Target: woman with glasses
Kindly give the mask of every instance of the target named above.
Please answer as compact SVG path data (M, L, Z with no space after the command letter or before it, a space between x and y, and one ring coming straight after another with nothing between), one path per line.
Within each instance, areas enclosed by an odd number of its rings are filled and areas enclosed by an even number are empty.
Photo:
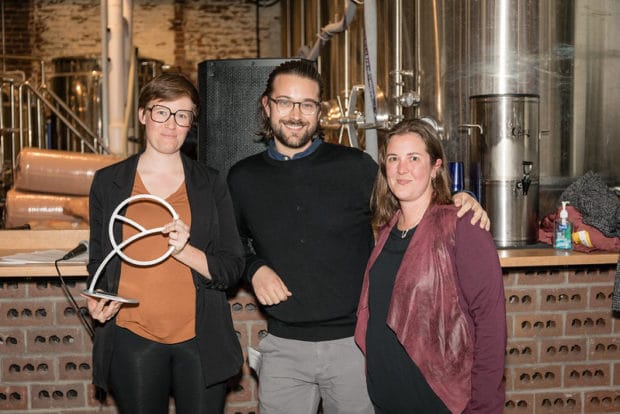
M90 254L88 268L90 280L113 247L108 235L109 222L116 207L130 196L145 194L157 195L173 207L180 217L173 220L168 210L158 203L143 200L129 204L120 214L147 229L163 227L163 232L139 238L124 249L125 255L137 261L151 261L173 248L171 256L156 265L137 266L114 257L106 266L95 288L123 297L137 299L138 303L133 305L114 300L86 297L91 316L98 321L93 352L94 385L110 391L121 413L146 414L167 413L172 395L176 414L223 413L227 379L238 373L242 363L242 353L233 326L225 291L238 283L244 263L243 253L235 223L230 197L224 179L214 171L179 152L198 113L198 92L191 82L182 74L168 73L155 78L141 89L138 105L139 120L145 127L146 146L144 151L96 173L90 191ZM124 222L114 222L114 236L117 243L139 233L137 229Z

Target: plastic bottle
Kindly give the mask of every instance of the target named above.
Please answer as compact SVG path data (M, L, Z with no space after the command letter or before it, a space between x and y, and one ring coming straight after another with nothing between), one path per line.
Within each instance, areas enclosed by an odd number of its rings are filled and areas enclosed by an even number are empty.
M568 218L568 212L566 209L566 205L570 202L566 201L562 201L562 209L559 216L559 219L556 219L554 225L554 240L553 244L555 249L564 250L572 250L572 224Z

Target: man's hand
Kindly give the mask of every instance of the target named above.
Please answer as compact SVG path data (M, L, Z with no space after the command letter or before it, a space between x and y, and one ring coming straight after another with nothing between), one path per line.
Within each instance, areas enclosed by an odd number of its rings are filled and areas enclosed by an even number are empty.
M464 192L459 192L453 196L453 201L456 206L460 208L456 216L461 217L470 210L474 211L471 222L472 226L480 221L480 228L490 231L490 220L486 212L476 200L470 195Z
M263 305L275 305L283 301L286 301L292 294L281 279L272 269L267 266L261 266L254 275L252 279L252 284L256 298Z

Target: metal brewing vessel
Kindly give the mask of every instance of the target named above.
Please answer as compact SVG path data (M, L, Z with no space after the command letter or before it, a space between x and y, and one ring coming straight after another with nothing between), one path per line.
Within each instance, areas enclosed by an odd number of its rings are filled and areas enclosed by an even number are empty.
M101 116L102 76L99 56L72 56L70 57L61 57L53 59L54 72L50 77L53 91L95 135L102 136L102 121ZM77 150L76 143L71 143L70 131L61 121L57 120L53 124L54 133L52 135L56 142L49 143L53 149Z
M539 173L539 96L532 94L490 94L470 97L471 113L472 120L479 127L472 130L471 145L470 182L486 209L492 223L491 231L496 244L500 247L519 246L536 242L538 233Z
M540 130L540 196L539 217L556 210L561 192L577 177L589 170L598 172L612 185L620 185L620 165L617 161L620 145L615 132L620 129L620 119L617 109L620 104L620 60L617 55L620 44L620 0L546 0L376 0L377 54L377 86L382 89L389 111L388 118L392 124L403 118L432 116L441 124L444 148L449 161L464 161L466 172L469 166L472 133L477 133L475 127L471 128L471 97L484 95L529 94L539 96ZM364 24L362 5L349 33L337 35L328 43L319 60L327 98L339 97L346 103L346 88L362 82L363 49L359 47L359 25ZM302 18L287 26L290 55L302 44L311 45L321 27L340 18L346 2L342 0L281 0L284 11L303 9ZM410 106L403 105L412 94L420 101ZM473 189L466 176L466 188Z

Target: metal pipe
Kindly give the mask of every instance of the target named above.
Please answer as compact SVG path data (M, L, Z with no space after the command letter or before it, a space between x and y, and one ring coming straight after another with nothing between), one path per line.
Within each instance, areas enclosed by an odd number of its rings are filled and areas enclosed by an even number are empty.
M316 1L316 33L320 33L321 27L322 21L321 23L321 18L322 2L320 1ZM319 53L319 56L317 56L317 67L320 68L322 67L322 61L323 59Z
M443 93L441 79L441 68L439 36L439 24L437 8L437 0L433 0L432 4L433 20L433 29L434 65L435 72L434 76L436 99L435 105L438 122L443 123L443 101L442 97Z
M0 132L0 172L4 171L6 158L5 157L6 155L4 150L5 148L5 142L4 133ZM4 117L3 112L5 111L0 111L0 131L4 131ZM4 108L4 94L0 93L0 108Z
M131 118L135 112L134 107L134 90L135 90L134 86L136 82L136 67L137 59L136 52L134 52L131 58L129 68L129 77L127 91L128 91L127 100L127 104L125 108L124 119L124 134L127 138L129 135L129 126L131 123Z
M325 26L321 29L317 40L313 46L312 50L306 54L299 57L301 57L310 60L316 60L322 47L335 33L339 33L345 31L355 16L357 8L357 4L355 0L349 0L345 8L344 17L339 21Z
M41 103L39 100L36 100L36 116L35 120L37 124L37 136L39 137L38 142L38 148L48 148L47 143L47 140L44 146L42 141L47 137L47 132L45 128L46 124L43 115ZM28 91L29 95L31 93Z
M6 51L5 26L5 3L6 2L2 1L1 6L1 10L2 32L2 53L4 57ZM4 58L3 57L2 64L2 68L3 72L6 72L6 62Z
M342 69L344 74L344 89L344 99L345 105L349 105L348 104L350 93L351 84L350 77L350 34L349 30L344 30L344 42L343 65ZM345 111L349 110L345 107Z
M402 0L396 0L395 5L394 44L395 49L394 56L394 97L401 97L403 89L402 64ZM398 104L394 106L394 111L395 119L400 120L402 117L402 106Z
M306 26L305 28L306 23L306 19L305 12L306 8L305 4L305 0L301 0L299 5L300 9L300 41L300 45L305 46L306 44L306 32L305 34Z
M421 31L421 11L420 0L415 0L415 41L414 60L415 64L414 71L414 75L415 89L417 93L417 96L422 97L421 84ZM420 116L420 106L416 106L415 111L415 116L418 117Z
M32 116L30 110L32 106L32 101L31 94L27 92L26 97L26 108L25 113L26 111L27 134L27 142L29 147L33 146L33 137L34 139L33 131L33 127ZM22 106L20 105L18 108L21 117L24 111ZM21 98L21 92L20 95Z
M137 49L133 47L133 4L132 0L123 0L123 15L127 29L124 38L124 49L126 59L124 63L124 67L127 71L126 77L127 81L126 90L127 92L125 100L122 135L124 138L126 151L129 151L129 143L128 139L130 134L130 128L133 124L131 120L133 115L137 112L136 103L137 94L136 96L134 85L137 83L138 60Z
M103 145L108 145L109 141L109 85L108 62L108 45L109 39L107 23L108 23L108 4L107 0L101 0L101 7L100 5L101 14L101 74L102 72L101 97L102 135Z
M283 4L285 8L285 13L284 20L286 24L286 36L285 43L286 41L285 49L286 47L285 56L292 56L292 44L291 40L293 35L291 27L292 25L291 1L288 0Z
M10 87L9 99L12 104L10 109L11 109L10 113L11 121L11 127L13 130L11 133L12 142L14 142L17 137L15 130L16 121L15 104L14 106L15 98L15 86L14 82L11 82ZM15 165L15 152L13 152L12 158L12 165ZM20 143L21 141L21 136L23 132L20 129L19 134Z
M40 62L41 83L41 85L45 85L46 83L45 64L44 60L41 59Z
M110 63L108 92L109 94L109 146L113 154L123 156L127 154L127 136L123 137L123 123L125 103L124 91L126 90L125 80L126 76L124 46L124 35L122 5L122 0L110 0L108 3L108 12L110 32L109 53Z
M365 34L368 64L365 80L366 87L365 92L364 107L366 123L371 123L376 125L377 107L377 101L376 97L377 93L377 19L376 0L367 0L364 5L364 12ZM378 147L377 130L373 128L365 131L365 150L373 159L378 160Z

